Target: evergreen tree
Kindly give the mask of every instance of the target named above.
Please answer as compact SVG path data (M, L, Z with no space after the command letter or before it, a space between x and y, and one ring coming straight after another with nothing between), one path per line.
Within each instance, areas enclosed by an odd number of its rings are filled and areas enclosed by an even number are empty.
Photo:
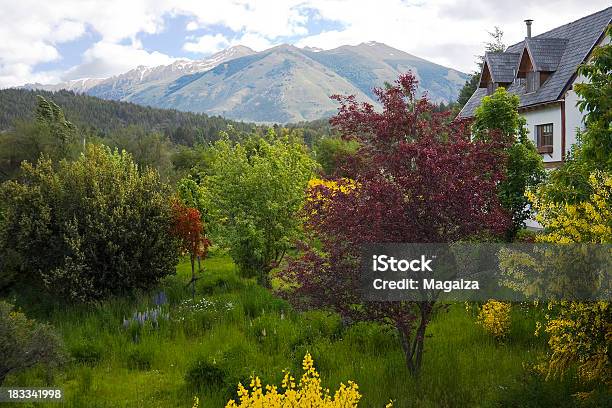
M484 55L478 56L477 69L471 73L459 93L457 101L458 109L461 109L467 102L478 87L480 79L480 75L484 61ZM488 33L491 39L485 44L485 52L503 52L506 47L503 41L503 32L499 27L495 26L493 31Z

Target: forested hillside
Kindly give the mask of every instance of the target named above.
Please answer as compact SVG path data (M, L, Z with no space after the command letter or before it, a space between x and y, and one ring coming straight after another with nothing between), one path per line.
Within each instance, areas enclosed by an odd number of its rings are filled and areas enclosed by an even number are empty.
M39 90L34 91L21 89L5 89L0 91L0 131L11 129L18 120L31 120L37 103L36 95L41 95L62 107L67 119L81 129L100 136L105 136L127 126L134 125L142 128L147 132L152 131L161 132L172 141L179 144L191 145L195 143L214 140L218 137L219 132L231 125L238 131L250 131L255 126L252 124L228 120L221 117L140 106L132 103L105 100L90 96L66 91L51 92Z

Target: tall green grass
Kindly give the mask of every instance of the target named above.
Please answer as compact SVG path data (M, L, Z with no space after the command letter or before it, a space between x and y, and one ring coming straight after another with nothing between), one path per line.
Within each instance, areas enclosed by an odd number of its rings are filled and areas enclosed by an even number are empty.
M422 373L417 379L408 374L396 332L378 324L360 323L345 328L337 315L324 311L295 312L289 305L252 281L239 277L231 260L221 253L205 260L201 279L197 281L196 301L214 305L194 314L185 313L181 304L191 298L191 291L185 286L190 276L190 265L186 261L177 266L177 275L166 279L153 291L86 306L67 306L60 303L41 306L25 301L19 302L27 313L50 322L58 328L73 359L65 368L52 374L38 368L10 377L5 385L24 386L54 385L64 389L67 395L63 407L190 407L194 395L199 395L202 407L223 406L234 393L237 382L255 374L265 383L280 383L285 368L300 376L301 360L306 352L310 352L322 377L324 386L335 389L339 383L354 379L359 385L365 407L381 407L393 399L396 407L490 407L511 405L512 393L524 388L524 363L536 360L544 351L544 343L533 336L534 320L528 309L515 308L511 333L505 343L498 343L474 323L474 317L459 303L438 314L429 327ZM123 319L153 306L153 295L160 290L165 291L169 300L171 320L161 322L159 329L142 332L137 341L122 326Z

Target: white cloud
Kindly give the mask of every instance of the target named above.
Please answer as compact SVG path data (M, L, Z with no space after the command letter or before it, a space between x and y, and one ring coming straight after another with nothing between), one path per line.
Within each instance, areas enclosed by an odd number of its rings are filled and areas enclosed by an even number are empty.
M123 45L102 41L96 43L83 54L83 63L73 68L66 73L65 79L75 79L85 77L102 77L120 74L140 65L149 66L163 65L172 63L174 59L156 51L149 52L131 45Z
M489 39L487 32L497 25L505 32L505 40L508 45L521 41L525 34L523 19L530 18L535 19L533 29L535 35L610 6L608 0L591 0L587 3L579 0L551 0L546 2L527 0L518 3L505 0L440 0L423 2L419 0L413 1L389 0L310 0L307 4L317 9L322 18L343 22L343 30L325 32L317 35L303 37L298 44L328 49L344 44L355 44L371 40L379 41L429 60L468 72L474 69L475 55L482 53L483 43Z
M214 1L177 0L172 2L172 13L187 15L194 17L196 24L190 24L190 28L197 27L204 27L218 25L224 26L235 32L242 32L255 33L268 38L273 38L284 36L303 35L307 34L305 8L309 0L236 0Z
M197 40L185 43L183 47L184 50L195 53L201 53L208 54L216 52L221 50L225 48L229 45L229 41L221 34L214 35L205 35L197 38Z
M56 26L50 36L52 41L56 43L61 43L77 39L85 33L85 24L81 22L69 21L63 21Z
M277 44L278 42L271 40L264 36L256 33L245 33L245 34L233 40L231 43L232 46L239 45L244 45L252 49L257 51L261 51L269 48Z
M186 30L189 31L193 31L198 29L199 27L197 23L193 21L190 21L186 26Z
M6 87L14 86L16 84L24 83L24 78L27 78L29 83L39 83L44 84L57 83L60 79L62 73L59 71L53 71L33 72L30 65L22 63L16 63L8 65L0 65L0 89Z
M99 37L82 56L82 64L71 69L66 75L106 76L143 64L166 63L173 58L158 51L144 50L137 37L143 33L153 34L163 32L165 19L180 16L187 17L186 31L206 29L209 34L182 39L184 50L207 54L231 45L242 44L260 50L279 43L285 38L296 38L301 46L307 45L328 49L344 44L353 44L373 40L381 42L430 60L466 71L474 69L474 55L481 53L488 31L497 25L504 29L506 42L510 44L521 40L524 36L523 18L535 19L533 30L536 34L609 6L609 0L551 0L546 2L526 0L518 4L504 0L344 0L55 0L51 2L20 0L16 2L2 1L0 8L0 87L59 77L58 73L52 70L40 72L36 65L61 60L58 48L62 43L78 38L88 31ZM309 18L321 25L330 20L339 22L342 28L313 35L309 31ZM213 30L223 26L223 35Z

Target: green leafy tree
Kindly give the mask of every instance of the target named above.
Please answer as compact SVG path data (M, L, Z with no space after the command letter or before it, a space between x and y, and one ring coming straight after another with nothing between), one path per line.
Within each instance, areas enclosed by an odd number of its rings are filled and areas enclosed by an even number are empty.
M581 66L577 71L589 81L575 84L574 89L581 98L578 104L579 109L586 114L585 119L586 130L580 135L582 146L583 159L593 168L612 172L612 43L594 48L590 62ZM612 25L608 30L608 36L612 36Z
M37 99L36 118L37 122L48 125L52 135L55 139L59 141L60 145L63 150L67 150L68 144L73 141L76 128L72 123L66 120L63 110L56 104L53 101L47 100L41 95L37 95Z
M232 143L226 139L218 141L213 147L214 158L211 164L211 174L205 177L204 184L208 198L207 208L213 221L211 225L214 242L228 245L232 256L242 272L247 276L257 276L259 282L266 286L270 284L269 272L281 261L298 233L300 223L298 212L303 205L307 184L316 165L309 155L304 145L283 137L278 137L271 131L265 138L253 137L242 143Z
M50 160L41 158L36 165L24 162L21 180L5 182L0 189L0 199L2 203L5 221L0 232L0 256L8 252L16 259L21 281L30 285L43 284L45 288L68 299L84 301L101 298L136 288L148 288L164 276L174 272L178 256L177 241L171 234L172 216L169 187L159 180L158 174L152 169L140 170L128 153L113 151L101 145L89 145L82 156L74 162L63 161L55 168Z
M472 129L475 139L488 140L495 138L501 138L508 141L509 145L506 149L507 158L505 180L498 185L500 200L503 206L511 213L513 222L507 234L507 239L512 240L520 229L524 227L525 221L532 215L525 192L540 183L545 177L543 162L534 145L527 137L526 121L518 112L519 100L518 96L510 94L501 86L493 95L484 97L481 104L476 110Z
M175 172L181 177L190 177L198 181L203 174L208 174L209 163L212 161L212 154L210 148L208 145L199 144L191 148L186 146L178 146L175 150L172 156L172 162Z
M131 125L112 132L111 135L104 140L105 144L120 151L125 150L131 154L135 162L142 168L147 167L155 168L159 173L163 180L167 180L174 176L174 169L172 159L175 148L169 139L160 132L155 132L147 131L142 126Z
M340 170L341 165L348 159L356 154L359 147L359 142L352 140L345 140L339 137L327 137L319 140L315 146L315 154L317 162L322 166L323 170L326 175L336 175L345 176Z
M71 122L67 121L61 108L53 102L38 95L34 121L22 121L17 123L14 129L5 133L0 132L0 180L12 179L18 174L21 162L25 160L33 162L37 160L42 153L56 162L64 158L72 159L76 157L83 147L79 143L79 135L77 130Z
M0 300L0 386L4 381L7 375L21 371L39 364L45 364L49 366L59 365L65 361L65 356L62 350L62 341L51 325L39 323L26 317L23 313L13 310L13 305Z

